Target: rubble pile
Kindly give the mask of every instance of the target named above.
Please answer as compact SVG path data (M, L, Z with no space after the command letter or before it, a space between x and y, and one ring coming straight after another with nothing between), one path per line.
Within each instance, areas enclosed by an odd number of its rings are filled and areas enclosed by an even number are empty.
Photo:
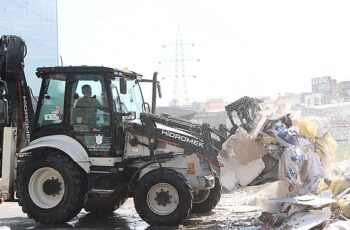
M309 119L292 120L289 114L285 115L272 114L265 116L260 114L255 121L255 128L247 132L241 125L236 132L228 138L219 154L218 159L223 165L221 172L221 180L223 186L228 192L240 187L264 184L271 182L257 197L258 204L263 211L259 219L268 226L273 227L307 229L315 227L332 229L332 226L344 224L345 222L335 224L341 220L346 222L350 217L350 162L345 162L335 167L334 163L337 144L329 132L329 125L323 119Z

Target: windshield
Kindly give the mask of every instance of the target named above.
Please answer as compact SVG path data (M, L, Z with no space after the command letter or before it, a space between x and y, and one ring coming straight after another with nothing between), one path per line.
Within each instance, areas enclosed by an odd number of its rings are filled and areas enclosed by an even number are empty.
M140 87L137 81L135 80L130 79L126 79L127 81L127 93L125 94L121 94L119 88L119 78L116 78L116 79L112 81L112 88L113 98L115 101L117 106L116 111L119 112L121 111L125 113L128 112L135 112L136 114L136 118L140 118L140 113L143 112L143 99Z

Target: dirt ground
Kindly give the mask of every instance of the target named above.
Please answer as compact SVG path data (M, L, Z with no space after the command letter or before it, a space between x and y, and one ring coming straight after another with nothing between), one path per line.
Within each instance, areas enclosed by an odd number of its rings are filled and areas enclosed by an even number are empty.
M105 217L100 217L89 214L83 210L71 221L62 225L58 225L54 226L38 224L32 220L27 218L16 202L6 202L0 205L0 230L15 229L67 229L71 228L90 229L128 229L141 230L146 229L150 230L155 229L227 229L255 229L262 225L257 218L261 212L256 205L256 200L254 195L259 188L249 188L241 189L229 194L223 194L220 201L216 208L209 213L200 215L196 214L191 214L188 220L183 223L183 225L170 227L151 227L140 218L134 208L133 200L129 199L123 206L114 212L113 216Z

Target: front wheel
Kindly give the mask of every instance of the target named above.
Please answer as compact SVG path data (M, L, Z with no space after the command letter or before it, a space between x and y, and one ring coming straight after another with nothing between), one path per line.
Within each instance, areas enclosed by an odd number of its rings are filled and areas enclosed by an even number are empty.
M220 181L218 177L215 177L215 184L214 188L205 190L198 190L200 191L194 193L193 207L192 208L191 212L194 213L205 213L210 211L215 208L215 207L220 200L221 194L221 189L222 189Z
M157 169L148 173L143 177L141 179L135 190L134 197L135 208L142 219L151 225L166 226L170 226L177 225L183 222L186 217L188 216L192 206L192 200L193 198L191 188L184 176L176 171L171 169Z
M30 158L19 164L17 176L18 187L17 192L19 203L22 207L23 212L27 213L29 217L41 223L50 224L62 223L69 220L78 214L81 209L82 209L86 192L86 178L84 173L78 165L73 162L70 158L58 152L52 152L41 154L33 154Z

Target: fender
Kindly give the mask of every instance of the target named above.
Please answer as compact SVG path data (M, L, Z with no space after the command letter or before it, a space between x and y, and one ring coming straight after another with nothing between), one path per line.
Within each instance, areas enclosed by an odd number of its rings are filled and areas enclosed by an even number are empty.
M90 171L90 162L88 154L86 151L78 141L68 136L64 135L50 135L52 136L47 136L39 138L33 141L27 146L20 150L20 154L35 149L44 147L48 147L58 149L65 153L75 162L87 173L91 172Z

